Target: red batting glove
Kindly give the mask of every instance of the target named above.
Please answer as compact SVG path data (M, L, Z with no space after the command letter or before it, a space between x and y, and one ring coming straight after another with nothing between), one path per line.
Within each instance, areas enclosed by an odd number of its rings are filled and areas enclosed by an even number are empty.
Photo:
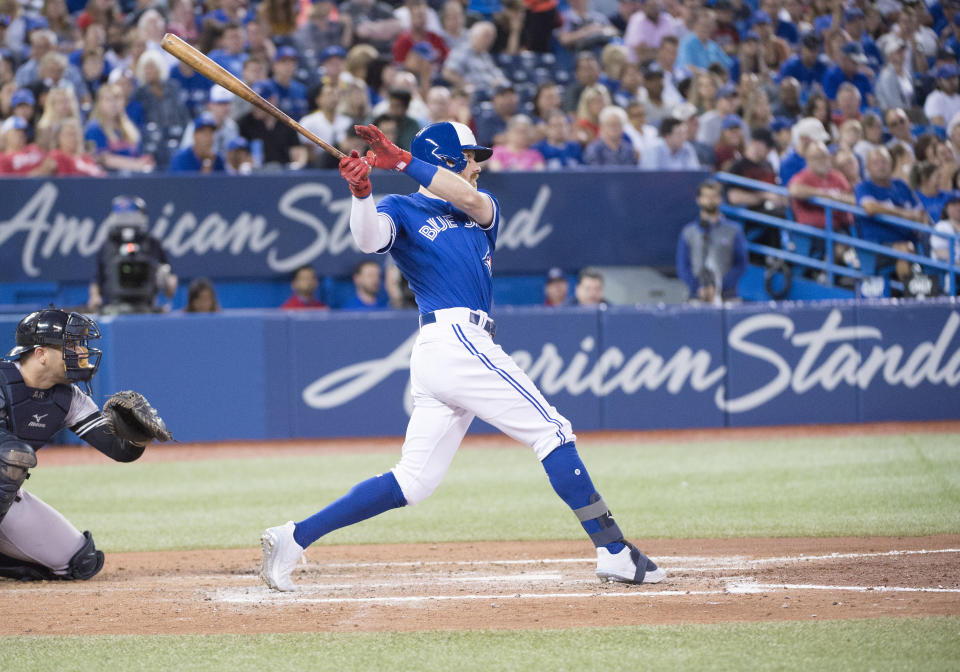
M356 125L355 130L359 136L369 145L375 156L372 165L378 168L403 172L410 163L412 158L409 152L398 147L387 138L378 127L372 124L368 126Z
M370 195L372 186L369 176L371 167L366 158L361 158L356 150L353 150L350 155L342 158L339 163L339 170L342 176L348 183L351 193L358 198L365 198Z

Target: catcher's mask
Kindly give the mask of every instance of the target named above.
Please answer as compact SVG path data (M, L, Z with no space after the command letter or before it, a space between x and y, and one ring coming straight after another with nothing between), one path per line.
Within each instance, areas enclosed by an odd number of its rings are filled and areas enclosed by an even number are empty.
M51 346L62 350L66 378L72 382L82 382L90 393L89 382L98 369L102 355L102 351L89 345L89 341L99 339L101 335L97 324L91 319L78 313L51 308L32 313L21 320L16 329L16 346L7 355L8 359L15 358L39 346Z

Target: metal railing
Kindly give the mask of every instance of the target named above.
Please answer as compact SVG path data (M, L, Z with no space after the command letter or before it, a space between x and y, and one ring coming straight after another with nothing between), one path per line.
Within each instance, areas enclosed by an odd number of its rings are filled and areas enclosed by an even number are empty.
M777 228L782 232L793 233L824 240L824 261L808 255L799 254L794 250L777 248L748 240L748 250L826 272L828 283L833 285L836 274L861 280L872 275L834 261L834 243L840 243L866 253L904 260L930 271L942 273L948 278L951 293L957 293L957 278L960 268L956 261L956 251L960 241L960 234L938 232L934 235L948 239L949 258L946 262L926 256L901 251L834 230L835 212L846 212L857 216L872 217L861 207L819 197L804 199L824 209L826 226L822 229L742 207L724 204L720 209L725 215L741 220ZM727 185L790 197L788 188L719 171L713 176L716 180ZM872 215L874 221L926 236L933 235L933 228L899 217L888 215Z

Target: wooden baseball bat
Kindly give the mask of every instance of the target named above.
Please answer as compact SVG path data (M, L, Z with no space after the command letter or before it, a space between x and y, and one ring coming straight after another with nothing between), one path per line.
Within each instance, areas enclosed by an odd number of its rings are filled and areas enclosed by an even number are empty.
M323 140L294 120L278 108L260 96L241 80L212 60L207 56L175 35L168 33L162 39L161 44L162 48L204 76L227 89L296 131L339 159L345 156L343 152Z

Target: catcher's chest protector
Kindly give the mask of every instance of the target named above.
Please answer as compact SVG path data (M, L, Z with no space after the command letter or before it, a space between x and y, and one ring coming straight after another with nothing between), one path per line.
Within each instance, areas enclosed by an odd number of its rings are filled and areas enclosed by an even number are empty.
M70 385L58 384L48 390L40 390L26 386L18 368L11 362L0 362L0 393L5 398L0 411L0 424L5 424L8 430L19 438L37 449L48 443L51 438L64 427L64 422L74 396Z

